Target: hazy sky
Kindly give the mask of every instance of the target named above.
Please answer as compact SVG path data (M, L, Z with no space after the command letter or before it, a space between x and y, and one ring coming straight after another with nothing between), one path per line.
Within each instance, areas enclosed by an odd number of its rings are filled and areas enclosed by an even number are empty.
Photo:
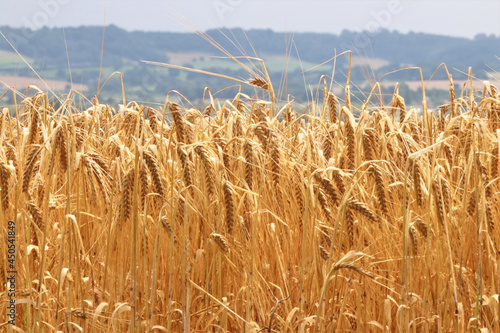
M189 31L195 28L203 30L216 27L269 28L278 31L306 31L339 33L344 29L357 31L383 28L405 32L413 31L473 38L478 33L500 35L500 0L477 0L473 1L457 0L393 0L389 1L371 0L224 0L57 0L0 0L0 25L35 28L43 26L56 27L69 26L115 24L128 30L181 31Z

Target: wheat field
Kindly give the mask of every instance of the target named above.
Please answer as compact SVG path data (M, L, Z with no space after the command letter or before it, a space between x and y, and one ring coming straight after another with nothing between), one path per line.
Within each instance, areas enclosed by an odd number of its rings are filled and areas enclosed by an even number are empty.
M377 98L376 87L363 103L352 103L349 83L345 87L345 96L335 96L325 85L319 85L317 97L301 113L294 102L277 103L270 83L261 77L249 81L258 91L253 97L239 93L231 101L208 97L199 111L188 101L167 96L164 106L154 109L131 101L116 110L95 100L83 108L76 105L74 92L61 97L57 104L36 87L12 109L3 108L0 125L0 213L2 224L0 318L2 331L19 332L489 332L499 332L500 211L498 207L499 180L500 91L490 83L456 92L450 78L450 101L436 110L427 109L424 96L421 110L408 106L396 90L387 106ZM16 226L16 326L7 325L7 222L13 220Z

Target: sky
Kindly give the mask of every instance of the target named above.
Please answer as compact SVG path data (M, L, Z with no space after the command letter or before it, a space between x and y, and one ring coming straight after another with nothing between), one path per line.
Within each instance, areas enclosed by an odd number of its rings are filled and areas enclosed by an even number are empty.
M344 28L353 31L387 29L406 33L411 31L470 38L481 33L500 36L500 0L432 0L300 0L123 0L0 0L0 26L5 25L35 29L45 26L52 27L67 27L72 26L114 24L127 30L162 31L174 31L189 32L195 29L204 30L220 27L251 29L260 28L291 32L319 32L339 34Z

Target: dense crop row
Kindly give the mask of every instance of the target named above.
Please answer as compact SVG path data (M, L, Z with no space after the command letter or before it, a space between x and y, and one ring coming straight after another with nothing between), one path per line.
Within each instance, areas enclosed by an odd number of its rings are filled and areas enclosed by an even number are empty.
M389 106L367 102L355 108L350 101L349 85L342 100L326 90L299 115L293 103L285 104L240 94L231 101L210 99L202 111L167 100L164 108L152 109L132 102L117 111L95 101L87 110L76 110L70 95L56 110L42 91L24 100L13 110L3 109L0 132L0 168L2 239L2 263L7 253L3 233L10 219L17 225L17 324L21 329L106 331L122 332L134 326L137 331L258 331L285 331L434 332L439 328L457 332L476 327L499 330L499 284L500 214L498 203L500 93L487 82L478 92L470 88L457 97L451 87L450 102L435 111L408 107L396 92ZM260 78L251 82L263 92L271 88ZM6 282L7 268L1 265L0 280ZM1 309L7 304L6 294L2 294Z

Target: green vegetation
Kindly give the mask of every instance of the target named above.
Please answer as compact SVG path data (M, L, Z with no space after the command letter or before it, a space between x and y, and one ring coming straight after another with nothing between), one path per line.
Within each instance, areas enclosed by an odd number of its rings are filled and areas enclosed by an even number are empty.
M232 55L257 56L265 60L268 72L274 83L286 80L286 89L281 97L285 99L289 93L293 98L304 100L311 99L311 86L316 86L322 74L332 75L333 66L332 62L304 74L303 71L313 67L348 49L360 53L351 69L351 79L353 83L353 92L361 104L368 94L366 82L393 82L392 87L399 81L401 95L410 103L421 103L421 91L403 86L406 81L420 81L419 70L397 70L412 66L422 67L424 79L447 80L445 70L435 70L443 62L453 69L454 80L465 80L470 65L478 79L489 79L500 70L500 63L497 57L500 37L479 35L472 39L450 37L417 33L404 34L382 30L366 39L367 35L345 30L340 34L298 33L288 34L266 30L252 30L248 31L221 29L206 32ZM133 99L161 103L167 91L176 90L192 100L199 100L205 87L210 86L213 93L232 84L225 79L173 69L166 69L144 64L141 60L169 63L205 70L245 80L249 79L246 72L211 45L194 33L150 32L129 32L112 25L106 28L102 64L101 84L113 73L117 71L123 74L127 94ZM90 96L95 94L98 84L103 27L82 27L65 29L67 52L62 28L45 28L35 31L0 26L0 30L43 78L70 82L70 73L67 65L69 56L72 82L86 85L90 89L84 93ZM0 42L0 75L12 75L32 77L34 73L21 61L3 38ZM100 95L101 100L115 105L119 100L114 97L123 88L117 75L108 82ZM340 89L346 78L347 58L343 56L336 61L334 79ZM446 102L446 88L429 94L431 108ZM235 92L231 90L224 90L217 97L230 98ZM394 89L386 86L383 94L391 95ZM365 87L357 92L356 85Z
M19 57L18 55L13 52L6 51L4 50L0 50L0 67L2 70L6 68L11 68L15 67L20 68L26 68L27 66ZM33 61L31 59L27 59L28 63L29 62Z

